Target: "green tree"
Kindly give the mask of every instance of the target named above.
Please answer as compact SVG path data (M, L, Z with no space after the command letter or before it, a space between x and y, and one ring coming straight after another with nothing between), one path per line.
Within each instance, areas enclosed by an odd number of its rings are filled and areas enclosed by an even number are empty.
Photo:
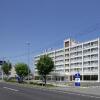
M38 73L44 80L46 86L46 84L47 75L52 71L53 71L54 65L54 63L52 59L47 55L42 55L44 56L41 56L37 63L36 67L38 71Z
M15 70L20 79L20 80L18 81L23 82L24 77L26 77L30 72L28 65L24 63L17 63L15 66Z
M1 69L3 70L4 74L8 75L6 76L8 77L10 73L12 66L10 62L6 62L2 65Z

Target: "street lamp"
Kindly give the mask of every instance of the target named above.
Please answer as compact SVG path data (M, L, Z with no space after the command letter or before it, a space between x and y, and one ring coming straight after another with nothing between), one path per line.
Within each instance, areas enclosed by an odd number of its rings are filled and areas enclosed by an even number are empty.
M2 73L2 82L4 79L4 74L3 69L1 69ZM4 58L6 57L3 57L2 63L2 67L3 66L5 62Z
M3 73L3 69L2 71L2 82L3 80L4 74Z
M29 79L30 69L29 67L30 63L30 44L31 43L27 42L27 47L28 51L27 54L28 66L28 82L29 84Z

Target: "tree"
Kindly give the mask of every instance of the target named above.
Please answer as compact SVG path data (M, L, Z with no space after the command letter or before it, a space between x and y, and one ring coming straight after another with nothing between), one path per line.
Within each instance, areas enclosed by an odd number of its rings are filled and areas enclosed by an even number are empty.
M7 74L5 75L9 76L11 68L12 68L12 66L10 62L6 62L2 65L1 69L3 70L4 74Z
M24 77L28 75L30 72L28 65L23 63L17 63L15 66L15 70L18 76L19 76L19 80L17 81L22 82L23 82Z
M54 61L53 63L52 57L51 59L48 55L45 55L41 56L37 63L36 67L38 71L38 74L42 77L43 77L45 84L46 86L46 79L48 74L52 71L53 71L54 65Z

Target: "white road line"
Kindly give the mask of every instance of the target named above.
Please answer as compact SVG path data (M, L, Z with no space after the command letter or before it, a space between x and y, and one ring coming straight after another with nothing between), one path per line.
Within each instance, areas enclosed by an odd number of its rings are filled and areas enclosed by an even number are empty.
M17 91L15 92L20 91L12 88L7 87L3 87L5 89L12 90L13 91Z

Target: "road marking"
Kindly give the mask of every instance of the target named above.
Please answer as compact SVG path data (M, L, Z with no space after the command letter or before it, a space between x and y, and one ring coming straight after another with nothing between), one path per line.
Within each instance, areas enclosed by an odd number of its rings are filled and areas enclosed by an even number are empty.
M15 92L20 91L12 88L7 87L3 87L5 89L12 90L13 91L17 91Z

